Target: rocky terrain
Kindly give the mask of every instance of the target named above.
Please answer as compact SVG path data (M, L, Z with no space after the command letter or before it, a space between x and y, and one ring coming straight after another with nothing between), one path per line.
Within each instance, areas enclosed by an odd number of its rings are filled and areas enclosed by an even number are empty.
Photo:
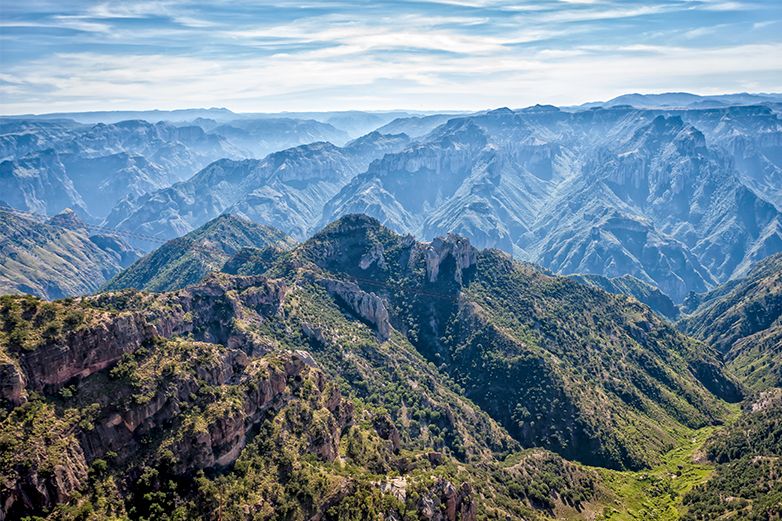
M141 255L120 238L86 226L70 209L45 220L0 206L0 294L29 294L48 299L53 299L93 293L104 283L120 271L134 262Z
M166 239L176 238L204 224L222 213L228 213L246 217L258 223L272 226L297 239L303 239L320 218L322 205L354 176L364 170L374 159L404 147L410 141L406 135L386 135L372 133L340 147L324 142L318 142L276 152L261 160L220 160L208 166L188 180L118 205L107 218L105 225L125 232L140 233ZM149 248L149 244L138 240L137 246Z
M279 252L261 264L243 248L229 264L239 275L211 273L197 284L173 292L147 293L129 290L49 303L30 297L3 297L0 303L0 390L4 407L0 443L3 474L0 505L5 520L33 514L73 520L87 512L100 517L141 518L197 517L233 519L287 512L292 517L332 519L406 515L429 520L575 518L600 510L615 497L598 472L561 458L617 468L646 468L672 447L677 436L704 425L720 423L728 412L724 400L738 400L741 394L711 349L678 333L641 304L513 261L500 251L478 250L460 236L446 236L426 244L395 234L371 218L349 215L289 252Z
M0 125L0 173L3 201L13 207L50 215L70 206L85 220L127 233L174 240L223 213L238 214L302 240L342 215L365 212L395 230L426 240L455 231L481 247L496 247L558 273L622 277L628 275L656 287L678 305L691 292L701 293L734 278L745 276L755 262L782 249L781 125L773 96L700 97L676 92L661 97L633 95L597 105L563 109L551 106L493 110L471 114L437 114L416 116L402 113L392 121L393 113L296 113L286 117L267 115L238 115L217 110L159 114L174 119L174 123L135 121L89 124L54 118L3 119ZM134 247L149 251L157 244L129 237ZM380 128L346 144L347 138L374 125ZM263 159L245 159L275 151Z
M741 377L747 386L757 389L782 386L782 254L776 254L758 263L745 278L737 279L704 294L691 296L684 305L688 312L679 323L680 329L711 344L721 351L728 365L734 373Z
M348 213L359 212L370 214L395 230L428 239L453 230L470 238L476 245L497 247L557 272L598 274L610 277L629 275L654 285L678 303L691 291L702 292L721 282L746 273L752 263L782 248L782 221L770 179L777 179L776 138L782 134L778 115L766 107L737 107L709 110L641 110L620 106L567 113L554 107L534 107L517 111L505 109L450 119L397 154L389 154L354 179L325 206L321 224ZM745 158L750 141L753 158L757 149L768 173L761 191L755 168Z
M97 122L85 125L69 119L3 118L0 123L0 199L17 209L50 215L69 207L75 209L81 217L91 222L101 222L117 204L128 198L132 199L189 178L211 162L225 158L263 157L271 152L296 145L326 140L342 143L349 139L346 133L326 123L291 118L227 119L216 120L200 118L190 121L162 121L158 119L142 120L141 115L152 118L153 114L128 114L129 119L107 118L111 123ZM94 121L92 117L83 117L87 121ZM172 115L160 113L160 117Z
M253 223L245 219L228 215L221 215L185 236L169 241L116 275L101 288L108 291L129 288L151 291L168 291L182 288L199 281L211 271L220 271L224 264L243 248L254 248L259 249L270 248L280 252L290 247L294 242L283 233L271 228Z

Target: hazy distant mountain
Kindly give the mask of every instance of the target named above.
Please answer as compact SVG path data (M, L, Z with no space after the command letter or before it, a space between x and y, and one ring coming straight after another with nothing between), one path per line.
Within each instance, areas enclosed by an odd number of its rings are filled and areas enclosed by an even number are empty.
M648 109L661 108L719 108L725 106L748 105L755 105L782 101L782 93L756 94L743 93L715 95L699 95L683 92L674 92L670 93L650 94L640 94L636 93L622 95L605 102L590 102L579 106L579 108L608 107L627 105L637 108L644 108Z
M8 205L50 214L69 206L88 218L104 218L105 226L170 239L186 234L226 211L274 227L299 239L343 214L366 212L394 229L427 239L453 231L465 235L480 247L498 247L557 272L596 274L611 278L629 275L659 288L675 301L746 273L755 262L782 249L782 123L771 105L705 107L701 97L674 93L651 98L659 104L698 106L684 109L635 109L626 103L637 99L631 94L613 107L566 111L541 105L519 110L501 109L468 115L346 112L296 114L359 128L391 117L382 130L410 132L402 136L373 132L342 147L320 140L343 142L349 134L324 121L256 115L234 115L229 119L195 118L191 124L126 122L88 126L62 120L0 120L0 148L11 157L0 165L0 186ZM774 95L732 95L720 98L720 103L741 103L772 99ZM262 159L240 159L278 146L285 148ZM137 240L136 247L152 248Z
M647 305L652 310L669 319L673 320L677 318L679 311L677 307L669 297L663 293L656 287L640 280L630 275L610 278L599 275L571 275L572 280L600 288L610 293L628 295Z
M60 120L70 120L84 124L104 123L109 124L129 120L144 120L154 123L162 121L183 124L193 123L198 124L198 120L209 120L218 123L237 122L243 120L311 120L332 126L351 137L357 137L373 131L397 118L406 118L421 114L407 111L339 111L260 113L236 113L224 108L199 109L128 111L103 111L33 114L0 117L0 125L4 119L21 119L40 122ZM298 144L289 142L284 148Z
M426 116L413 116L397 118L377 129L378 132L391 134L400 133L404 133L413 138L417 138L426 135L437 127L455 116L447 114L437 114Z
M779 112L765 106L748 106L746 107L732 107L722 110L688 110L681 113L683 119L703 132L710 145L718 146L729 153L744 183L782 209L782 122Z
M591 273L613 277L628 274L656 285L678 302L691 291L704 291L717 283L746 272L753 262L782 249L782 216L772 203L748 186L731 153L711 127L712 142L695 125L698 118L714 117L710 111L658 112L623 107L567 113L552 107L538 107L517 111L503 109L472 116L452 118L399 153L387 155L358 176L325 205L321 224L348 213L366 213L397 230L428 238L452 231L463 234L480 246L495 246L562 273ZM782 133L767 109L722 109L722 124L751 143L769 143L767 155L773 158L773 143Z
M234 146L242 151L242 155L246 157L263 157L272 152L299 145L322 141L326 141L339 145L344 144L349 138L347 133L329 124L311 120L284 118L265 118L261 119L235 119L218 124L208 129L209 134L223 137Z
M139 120L130 120L109 124L82 125L72 121L38 119L30 120L0 119L0 158L6 159L0 163L0 192L6 203L16 208L50 215L68 207L74 208L85 219L95 221L103 219L114 206L125 198L134 198L190 177L209 163L222 158L263 157L270 152L296 145L327 140L342 143L348 139L347 134L327 124L311 120L283 119L234 119L221 123L201 118L194 124L151 123Z
M327 201L354 176L366 169L372 160L403 148L410 140L404 135L389 136L373 133L340 147L323 142L300 146L274 153L261 160L220 160L208 166L188 180L118 205L106 219L106 225L125 231L140 232L166 239L178 237L200 226L224 212L244 216L256 222L273 226L296 238L303 238L320 217L323 204ZM140 246L150 247L139 242Z
M22 210L48 214L56 213L68 206L89 220L102 219L114 205L125 197L134 197L155 189L159 189L188 176L216 158L240 155L223 137L206 133L197 126L176 126L166 123L152 124L141 120L125 121L114 124L81 125L35 121L0 120L0 141L6 144L2 152L7 159L0 163L0 193L7 204Z
M0 294L30 294L49 299L93 293L106 281L138 258L138 254L119 238L106 235L93 235L70 210L43 222L3 209L0 205Z
M130 111L97 111L17 115L7 117L31 120L69 119L86 124L104 123L109 124L129 120L144 120L154 123L162 121L177 122L184 122L199 118L207 118L217 120L223 120L234 119L237 115L233 112L224 108L219 108L197 109Z
M182 288L199 281L210 271L219 271L227 260L243 248L261 248L272 246L283 249L292 245L293 241L282 232L235 216L222 215L180 238L171 240L118 274L104 286L103 290L115 290L129 288L151 291L168 291Z

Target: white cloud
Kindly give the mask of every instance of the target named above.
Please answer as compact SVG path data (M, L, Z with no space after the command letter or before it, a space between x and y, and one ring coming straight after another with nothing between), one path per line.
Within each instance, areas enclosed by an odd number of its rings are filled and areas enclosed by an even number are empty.
M190 2L168 0L98 4L54 16L2 21L0 26L40 29L44 33L55 26L81 30L78 39L51 41L71 43L68 53L54 45L51 51L4 64L0 100L0 111L5 113L122 108L168 108L222 105L238 110L299 110L367 108L476 109L502 105L519 106L539 102L568 103L607 98L627 91L672 90L782 90L782 41L763 41L723 46L721 34L744 35L775 20L713 22L726 9L748 8L741 2L678 0L633 5L612 0L561 0L557 2L463 1L428 2L450 6L440 11L387 8L359 11L349 2L331 1L329 14L316 16L295 0L275 0L275 5L287 5L284 17L213 16L214 2L205 10ZM700 26L664 24L665 30L653 33L643 21L656 15L670 21L680 10L699 17ZM3 34L3 42L20 49L27 41ZM241 0L229 6L252 11L254 3Z

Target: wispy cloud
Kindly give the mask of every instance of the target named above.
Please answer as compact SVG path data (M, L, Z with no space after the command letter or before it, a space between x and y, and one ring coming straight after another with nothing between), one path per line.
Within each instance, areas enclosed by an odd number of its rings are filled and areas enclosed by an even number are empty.
M0 111L7 113L73 110L227 105L235 110L303 110L353 108L482 108L501 105L518 106L540 102L569 103L613 96L626 91L689 90L704 92L747 90L782 91L782 40L765 27L782 19L782 7L775 1L664 0L640 3L611 0L556 0L528 2L493 0L402 0L361 3L336 0L275 0L261 4L249 1L162 0L123 3L35 0L10 7L2 23L2 76L0 80Z

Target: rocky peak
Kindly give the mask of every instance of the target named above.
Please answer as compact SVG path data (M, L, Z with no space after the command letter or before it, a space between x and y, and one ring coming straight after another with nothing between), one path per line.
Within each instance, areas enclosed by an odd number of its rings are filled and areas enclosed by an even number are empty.
M441 267L448 258L452 258L455 262L454 279L460 285L463 281L463 272L475 265L477 258L477 250L471 245L469 240L463 237L453 234L449 234L445 237L440 237L436 238L430 243L421 246L426 262L426 271L429 282L433 283L437 281Z
M378 220L365 214L348 214L332 223L323 229L315 238L322 237L346 235L352 235L358 232L366 233L368 231L381 229L383 227Z
M680 116L670 116L658 115L652 122L638 130L625 148L625 152L641 152L655 155L661 153L666 146L673 145L679 155L691 155L705 151L706 143L704 134L691 125L684 122Z
M60 213L50 218L47 222L49 225L61 227L73 230L86 229L85 225L82 221L71 208L66 208Z

